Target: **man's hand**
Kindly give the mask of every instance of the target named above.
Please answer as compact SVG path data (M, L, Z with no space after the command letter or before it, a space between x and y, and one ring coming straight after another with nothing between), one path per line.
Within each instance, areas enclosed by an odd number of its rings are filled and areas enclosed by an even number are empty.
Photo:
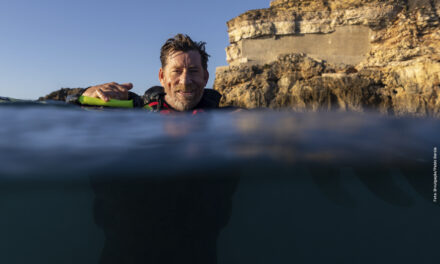
M108 83L90 87L83 94L84 96L93 97L101 99L107 102L111 99L126 100L128 100L128 90L132 89L133 85L130 83L119 84L115 82L110 82L112 83Z

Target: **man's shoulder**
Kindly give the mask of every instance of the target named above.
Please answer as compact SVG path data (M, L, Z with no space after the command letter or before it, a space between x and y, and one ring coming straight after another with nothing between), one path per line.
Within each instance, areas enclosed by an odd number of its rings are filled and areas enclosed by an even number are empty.
M166 93L165 92L163 87L161 86L153 86L148 89L147 89L142 97L145 105L146 105L153 102L157 102L163 100Z
M219 108L219 106L220 100L222 96L218 91L211 89L204 89L203 97L202 98L197 107L198 108Z

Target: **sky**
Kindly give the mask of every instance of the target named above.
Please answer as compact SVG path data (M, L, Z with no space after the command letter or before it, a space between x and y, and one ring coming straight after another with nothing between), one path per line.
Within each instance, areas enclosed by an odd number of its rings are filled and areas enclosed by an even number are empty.
M60 88L86 87L114 81L119 83L132 82L135 87L131 90L141 95L149 87L160 84L157 77L160 66L159 54L161 47L166 40L178 33L188 34L193 40L206 42L206 49L211 56L208 61L210 77L207 87L212 87L215 76L215 67L227 65L225 49L229 44L226 22L250 9L268 8L271 0L225 0L221 1L207 0L163 0L159 1L141 0L0 0L0 96L24 99L36 99Z

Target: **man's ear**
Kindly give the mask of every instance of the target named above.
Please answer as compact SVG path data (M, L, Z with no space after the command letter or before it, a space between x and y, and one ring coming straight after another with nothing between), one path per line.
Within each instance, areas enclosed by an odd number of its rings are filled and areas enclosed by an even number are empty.
M162 66L159 71L159 80L162 86L165 87L164 74Z
M207 69L205 69L204 71L204 75L205 87L209 79L209 73Z

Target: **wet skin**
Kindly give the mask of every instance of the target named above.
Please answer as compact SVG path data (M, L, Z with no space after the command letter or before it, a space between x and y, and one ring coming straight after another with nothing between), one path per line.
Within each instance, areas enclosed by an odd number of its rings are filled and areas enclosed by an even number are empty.
M172 53L168 56L166 65L159 70L159 79L166 92L165 100L174 110L183 111L193 109L200 101L203 95L203 90L206 85L209 78L209 74L207 70L203 68L200 54L194 50L186 52L179 51Z
M180 111L184 111L192 109L199 103L203 95L203 91L209 78L208 70L203 68L200 55L196 50L191 50L186 52L179 51L171 53L168 57L166 65L159 70L159 79L166 92L165 100L173 109ZM89 87L82 95L99 98L105 101L112 99L128 100L128 92L133 86L131 83L121 84L114 82Z

